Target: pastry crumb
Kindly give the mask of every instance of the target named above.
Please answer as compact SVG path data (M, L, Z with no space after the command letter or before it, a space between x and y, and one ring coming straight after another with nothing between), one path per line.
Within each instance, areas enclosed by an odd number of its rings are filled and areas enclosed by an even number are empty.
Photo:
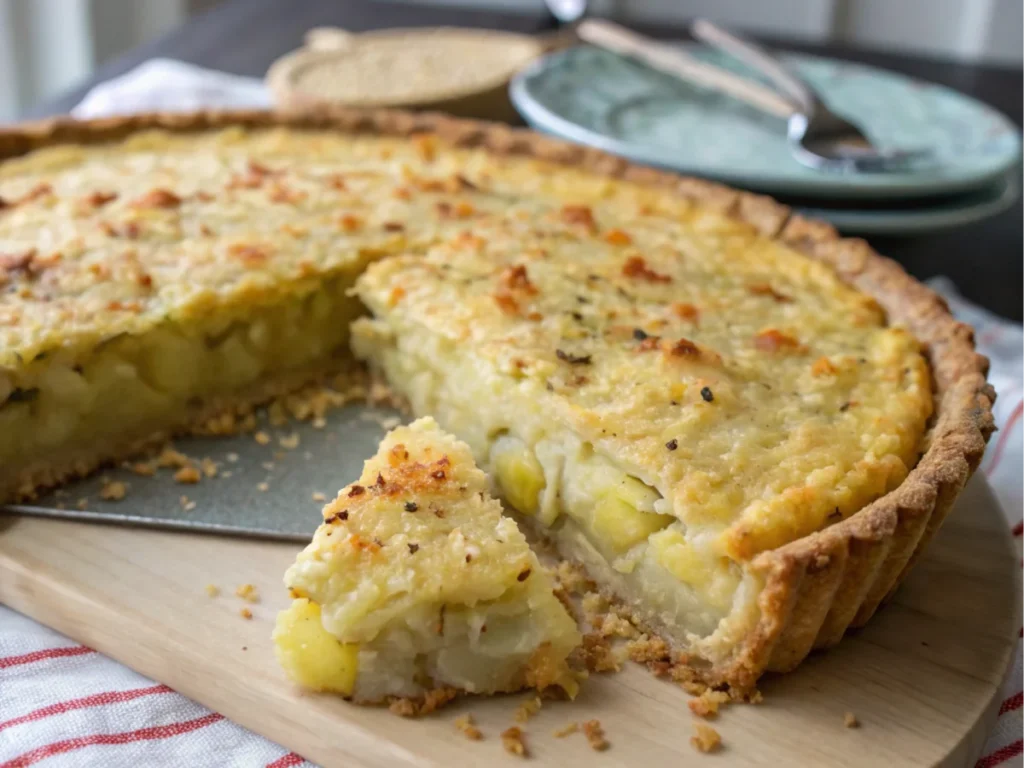
M326 495L321 492L317 491L312 493L312 501L319 503L326 503L327 499Z
M559 738L563 738L579 731L579 724L576 722L572 722L553 732L554 737Z
M220 588L214 584L210 583L205 586L205 591L208 597L212 598L217 597L220 593Z
M270 436L266 432L261 430L255 433L254 438L257 443L264 446L269 444L271 440Z
M88 504L88 499L84 497L78 499L76 503L76 508L81 511L87 510Z
M261 482L256 485L257 490L266 493L269 489L269 484L266 482Z
M279 444L287 450L293 450L299 446L300 442L300 437L298 433L294 432L287 436L283 436L279 438Z
M237 587L235 591L235 595L250 603L256 603L260 602L260 597L257 588L252 584L246 583Z
M847 728L858 728L860 725L859 721L853 712L846 712L844 715L844 726Z
M455 698L458 694L458 690L449 686L445 686L428 691L422 698L414 699L406 697L392 697L388 703L389 712L404 717L412 717L429 714L439 709Z
M230 463L234 463L238 462L240 457L236 452L231 452L226 455L226 460Z
M201 475L198 469L194 466L190 464L177 470L174 475L174 480L181 484L195 484L199 483L201 479Z
M100 498L106 501L120 501L126 496L127 490L126 486L123 482L117 481L110 481L109 479L104 481L100 491Z
M718 732L712 727L700 722L694 722L694 735L690 738L690 743L693 748L704 753L710 753L719 749L721 745L721 738Z
M250 609L246 607L242 607L239 612L242 617L247 620L250 620L254 617Z
M144 462L140 461L128 465L129 470L135 474L140 476L149 477L154 476L156 472L156 468L153 462Z
M621 667L619 660L616 656L610 643L607 639L596 633L591 632L584 635L582 644L575 652L581 660L587 670L594 673L607 672L617 672Z
M474 717L470 714L465 714L458 717L454 720L454 725L467 739L474 740L480 740L484 737L482 733L475 725Z
M500 733L502 744L506 752L521 757L527 757L528 754L523 731L517 726L513 726Z
M731 699L728 693L711 689L707 689L702 693L688 702L688 706L691 712L700 717L711 719L717 717L719 709L722 705L729 703Z
M273 470L275 466L274 462L270 461L266 461L261 464L262 468L269 472Z
M179 452L170 446L165 446L157 457L156 462L157 466L163 468L171 468L180 469L191 465L192 461L189 457Z
M204 475L208 478L213 478L217 476L219 469L217 463L208 457L204 457L200 462L200 466Z
M514 720L519 723L524 723L541 709L542 702L539 696L535 696L521 703L514 713Z
M581 595L594 590L596 586L594 582L590 580L582 566L577 563L564 560L559 562L554 572L556 583L568 592Z
M604 732L599 720L594 719L584 722L582 727L585 736L592 749L596 751L605 751L610 745L606 739Z
M325 428L327 423L325 417L315 417L312 422L312 426L316 429L321 430Z

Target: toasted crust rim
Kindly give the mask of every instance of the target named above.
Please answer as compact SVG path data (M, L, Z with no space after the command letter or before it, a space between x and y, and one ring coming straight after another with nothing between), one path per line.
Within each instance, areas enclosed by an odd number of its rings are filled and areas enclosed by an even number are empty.
M814 649L834 645L849 628L862 625L895 590L933 536L982 457L994 425L992 413L995 392L986 380L988 360L975 352L973 329L955 320L942 298L907 274L898 264L875 253L863 240L841 238L829 224L805 219L768 197L734 190L723 185L638 166L603 152L544 137L530 131L499 124L457 119L441 114L389 110L321 107L308 112L222 111L146 114L86 121L59 118L0 130L0 161L57 143L95 144L116 140L146 128L190 132L230 126L316 128L401 137L428 132L455 146L483 148L498 155L522 155L669 190L753 227L760 233L831 266L844 281L879 301L890 321L905 325L925 346L934 378L936 411L921 458L900 486L837 524L758 555L751 564L764 578L759 622L731 658L714 666L703 675L709 684L726 684L742 691L752 688L763 671L789 671Z

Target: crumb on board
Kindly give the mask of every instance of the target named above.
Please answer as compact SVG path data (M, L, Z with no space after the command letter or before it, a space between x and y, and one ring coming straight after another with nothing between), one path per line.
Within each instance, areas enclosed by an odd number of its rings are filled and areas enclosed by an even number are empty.
M553 735L557 738L563 738L579 731L579 724L576 722L571 722L563 727L554 731Z
M278 441L282 448L289 450L293 450L299 446L300 442L300 437L297 432L293 432L289 435L280 437Z
M233 474L234 473L230 470L227 470L220 472L220 477L226 479L230 478Z
M502 744L506 752L521 757L526 757L528 754L523 731L517 726L513 726L500 733Z
M723 691L717 691L709 688L699 695L688 702L688 706L691 712L697 716L710 719L716 717L721 706L730 702L731 698L729 694Z
M236 452L231 452L226 455L226 460L230 463L237 463L240 457Z
M607 672L617 672L621 667L620 661L610 643L607 639L596 633L591 632L584 635L582 644L575 652L587 670L594 673Z
M264 493L269 490L269 483L265 482L261 482L256 485L257 490Z
M242 617L247 620L250 620L254 617L250 609L246 607L242 607L239 612Z
M416 699L405 697L392 697L388 703L389 712L404 717L412 717L429 714L439 709L458 696L458 690L450 686L445 686L430 690L423 696Z
M582 728L585 736L591 748L596 751L605 751L610 745L606 739L604 732L599 720L593 719L583 723Z
M705 753L713 752L719 749L721 745L721 738L718 732L712 727L701 722L694 722L694 734L690 739L691 746L698 751Z
M534 696L521 703L514 713L514 720L519 723L524 723L541 709L542 701L539 696Z
M849 711L844 714L844 724L846 728L858 728L860 725L859 721L854 713Z
M255 433L254 439L258 444L263 446L267 445L271 442L271 438L266 432L261 430Z
M196 484L200 482L201 478L200 472L194 465L188 465L177 470L173 477L176 482L182 484Z
M274 462L270 461L266 461L261 464L263 469L269 472L273 470L275 466Z
M319 416L314 418L312 422L312 426L316 429L321 430L325 428L327 423L325 417Z
M84 497L77 499L76 508L81 511L87 510L88 504L88 499Z
M327 499L326 495L322 492L318 491L312 492L312 501L319 503L326 503Z
M212 598L217 597L220 593L220 588L214 584L211 583L206 585L204 589L208 597Z
M472 715L468 713L455 718L454 723L455 727L468 739L473 740L481 740L483 736L482 732L476 727L474 719Z
M219 471L218 464L212 459L208 457L204 457L200 462L200 466L203 473L207 478L212 478L216 477Z
M105 479L100 490L100 498L106 501L120 501L126 496L127 490L126 485L122 482Z
M235 595L248 602L252 603L256 603L260 602L260 597L257 589L252 583L246 583L238 586L235 591Z

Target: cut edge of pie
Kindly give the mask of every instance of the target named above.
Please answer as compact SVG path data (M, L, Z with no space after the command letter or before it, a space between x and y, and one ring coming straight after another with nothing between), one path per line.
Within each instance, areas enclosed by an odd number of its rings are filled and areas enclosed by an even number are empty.
M0 161L55 143L104 143L147 129L190 132L231 126L317 128L400 137L428 132L457 147L481 148L495 154L528 156L667 190L753 227L756 231L831 267L846 283L877 300L892 322L902 324L924 344L934 383L935 410L926 435L923 455L898 487L838 523L755 556L750 565L765 581L758 599L759 616L753 630L747 633L726 660L692 672L702 682L749 691L764 671L790 671L813 649L834 645L849 628L863 625L893 592L929 542L981 458L994 426L991 409L996 393L986 381L988 361L974 350L973 330L954 319L941 298L906 274L899 265L874 253L864 241L840 238L830 225L807 220L769 198L637 166L601 152L540 137L530 131L424 113L324 109L295 115L260 112L209 112L190 114L155 114L81 122L63 119L0 130ZM37 467L18 480L17 487L32 489L93 470L102 462L125 457L140 446L137 442L109 446L109 454L66 457L61 464ZM243 400L254 403L307 381L285 380L268 383ZM214 413L238 408L239 397L230 402L213 403L190 424L196 426ZM695 660L670 657L651 661L690 663Z

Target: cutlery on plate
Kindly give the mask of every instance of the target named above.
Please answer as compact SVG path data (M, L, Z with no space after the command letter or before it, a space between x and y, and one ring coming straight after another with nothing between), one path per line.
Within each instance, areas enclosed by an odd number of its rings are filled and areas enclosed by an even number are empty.
M773 84L771 88L714 65L701 61L684 49L662 43L605 20L583 19L576 27L577 37L589 43L637 60L657 70L725 93L787 122L787 135L792 152L798 161L815 169L837 172L880 172L905 168L908 163L929 153L915 150L885 150L874 147L867 136L858 126L832 112L812 87L785 68L780 62L762 49L704 20L696 20L691 27L694 37L745 63L764 75Z

